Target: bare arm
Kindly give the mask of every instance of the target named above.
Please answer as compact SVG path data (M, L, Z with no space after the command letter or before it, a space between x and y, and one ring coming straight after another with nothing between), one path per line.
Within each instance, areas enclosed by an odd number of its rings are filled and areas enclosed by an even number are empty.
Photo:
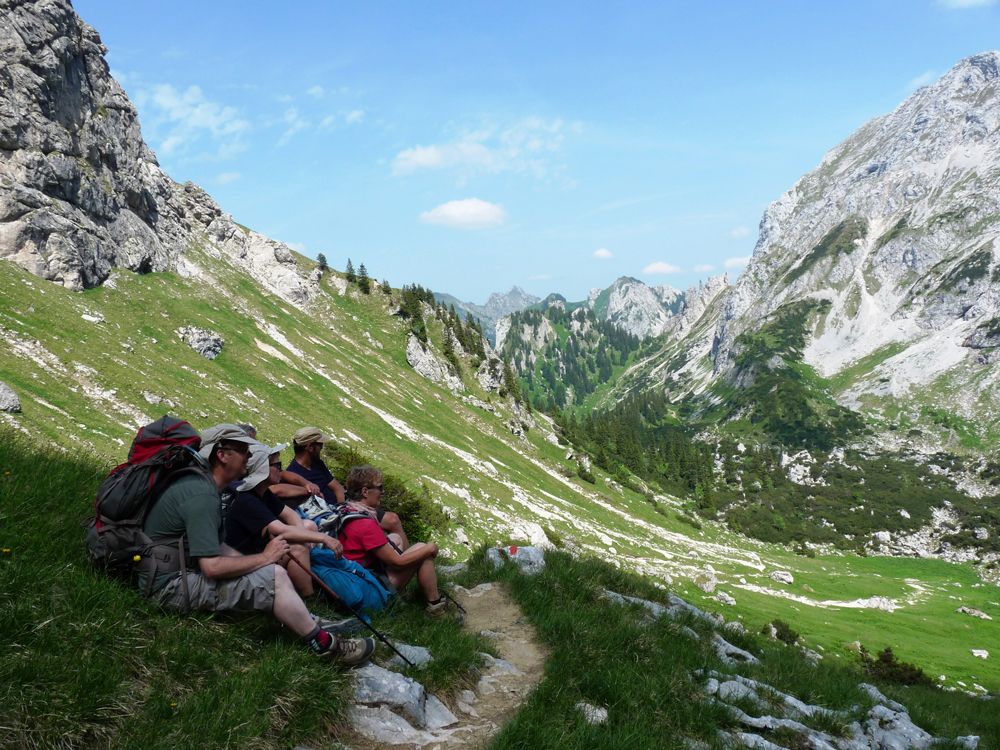
M437 545L432 543L416 543L400 555L390 544L386 544L373 551L376 558L387 565L394 567L406 567L421 562L426 559L436 557L438 550Z
M336 479L332 479L328 485L329 489L334 493L338 504L343 504L345 501L345 492L344 488Z
M283 500L289 500L297 503L307 498L312 494L306 486L293 483L280 483L269 486L269 489L273 495Z
M230 548L221 549L219 556L198 558L199 569L204 576L211 579L222 579L235 578L252 572L267 565L278 563L289 551L289 542L282 537L274 537L268 544L263 552L252 555L229 555Z
M321 532L309 530L300 525L287 523L280 517L267 525L266 530L273 536L280 536L294 543L315 543L325 547L338 555L342 554L343 548L339 540Z
M281 482L285 484L297 485L306 489L309 495L321 495L322 491L320 487L314 483L307 480L298 474L287 470L281 472Z

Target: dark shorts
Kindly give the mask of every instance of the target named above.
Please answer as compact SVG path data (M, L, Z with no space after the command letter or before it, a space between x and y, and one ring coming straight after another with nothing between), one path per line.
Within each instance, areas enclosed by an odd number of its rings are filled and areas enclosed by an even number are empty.
M268 565L240 577L224 579L209 579L199 573L186 572L187 588L191 603L188 603L180 575L165 584L152 598L164 607L186 611L192 610L215 611L259 611L272 612L274 603L275 565Z

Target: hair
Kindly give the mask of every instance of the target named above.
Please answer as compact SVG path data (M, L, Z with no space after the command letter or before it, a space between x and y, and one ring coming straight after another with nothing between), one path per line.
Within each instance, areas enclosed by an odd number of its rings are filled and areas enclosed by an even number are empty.
M240 429L250 437L256 439L257 431L256 427L250 423L242 423L237 425Z
M345 488L349 495L353 497L358 497L365 488L380 482L383 476L381 471L370 465L354 466L346 477Z
M294 454L298 456L302 455L310 445L314 443L309 443L301 444L293 440L292 446Z

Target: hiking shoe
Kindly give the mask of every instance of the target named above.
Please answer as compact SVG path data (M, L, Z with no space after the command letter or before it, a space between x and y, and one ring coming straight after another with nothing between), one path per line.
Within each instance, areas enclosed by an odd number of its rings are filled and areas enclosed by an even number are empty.
M362 623L356 618L351 617L340 620L332 620L324 618L314 614L313 618L317 626L321 629L333 635L349 635L360 631L363 627Z
M425 608L426 615L436 619L441 618L447 615L451 615L461 623L464 621L464 617L451 600L443 596L433 602L428 602Z
M351 667L361 666L369 660L374 652L376 647L374 639L370 637L355 639L351 639L334 636L334 643L324 654L328 654L333 658L345 665Z

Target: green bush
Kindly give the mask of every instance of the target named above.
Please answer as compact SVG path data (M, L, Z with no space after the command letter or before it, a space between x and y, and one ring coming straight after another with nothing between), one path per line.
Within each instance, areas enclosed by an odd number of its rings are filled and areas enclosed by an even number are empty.
M859 653L862 669L867 675L876 680L905 685L934 685L933 680L918 666L898 660L890 647L886 647L875 658L862 646Z

